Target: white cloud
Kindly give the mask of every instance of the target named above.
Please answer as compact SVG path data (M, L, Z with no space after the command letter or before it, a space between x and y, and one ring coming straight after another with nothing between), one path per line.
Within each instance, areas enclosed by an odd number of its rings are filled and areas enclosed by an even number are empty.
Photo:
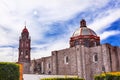
M112 9L110 10L109 10L105 12L101 12L102 15L99 15L99 17L96 17L93 23L89 25L89 27L99 34L102 32L100 31L102 31L108 27L110 26L110 24L120 18L119 12L120 14L120 9ZM103 14L107 14L108 15L103 15Z
M51 51L54 51L64 49L69 47L69 41L68 37L62 36L60 37L62 38L59 38L53 41L46 44L40 45L35 45L31 47L36 48L35 50L32 50L31 55L32 55L31 58L34 59L42 57L50 56L51 55ZM66 34L66 36L67 36L67 35Z
M3 47L1 48L0 49L0 62L7 62L5 61L13 62L17 62L18 54L16 51L16 49L14 48L6 47L8 48Z
M106 31L104 32L100 35L100 39L103 40L109 37L110 36L111 36L115 35L120 34L120 31Z
M24 23L26 20L28 30L29 30L32 41L32 45L33 47L35 46L36 47L36 51L32 51L32 59L34 58L38 58L44 56L50 55L52 50L56 50L65 48L69 46L69 40L70 34L72 34L74 30L70 28L67 30L71 32L68 34L64 34L60 36L59 35L60 39L53 39L56 41L51 41L54 40L49 38L45 39L44 35L47 31L51 29L51 28L52 27L48 26L54 22L61 21L66 21L73 18L77 14L89 9L95 10L104 6L110 1L108 0L66 0L9 0L0 0L0 38L1 36L0 42L0 46L9 45L14 46L12 45L17 45L18 48L19 35L20 37L21 33L21 32L24 27ZM104 12L99 13L99 17L96 17L94 22L89 26L93 29L98 32L103 29L112 22L113 22L119 18L120 16L118 15L120 12L120 10L119 9L113 10L115 9ZM3 55L5 54L9 54L11 51L12 50L0 48L0 49L5 51L0 52L0 61L15 61L18 53L16 49L15 52L14 60L10 59L13 57L10 55ZM42 44L36 44L35 40L36 41L39 41L44 40L50 43ZM106 16L102 16L100 15L105 13L106 13L110 14ZM66 26L73 26L74 28L74 25L69 24ZM47 40L50 39L49 41Z

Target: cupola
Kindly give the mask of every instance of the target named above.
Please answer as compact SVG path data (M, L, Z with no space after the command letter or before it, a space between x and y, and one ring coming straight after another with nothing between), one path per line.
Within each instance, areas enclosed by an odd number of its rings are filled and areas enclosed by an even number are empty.
M97 35L92 29L88 28L87 29L86 22L83 18L80 22L80 28L79 28L75 31L70 39L70 47L73 47L77 45L82 45L86 47L91 47L95 46L100 45L100 39L98 35L97 37Z

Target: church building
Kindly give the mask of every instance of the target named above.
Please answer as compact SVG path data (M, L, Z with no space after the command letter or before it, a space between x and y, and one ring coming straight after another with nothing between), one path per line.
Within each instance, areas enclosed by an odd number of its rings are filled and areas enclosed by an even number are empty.
M27 29L23 29L20 39L19 43L19 62L24 64L24 72L31 73L36 74L62 75L77 75L80 77L85 79L86 80L93 80L94 75L99 74L100 74L103 72L120 71L120 47L113 46L109 44L100 44L100 38L94 31L87 27L86 22L83 18L80 22L80 26L73 34L69 41L70 47L65 49L54 51L51 52L51 56L45 57L43 57L39 59L31 60L30 62L30 42L29 33ZM40 54L42 54L41 52ZM31 67L30 65L31 63ZM29 69L31 70L28 70Z

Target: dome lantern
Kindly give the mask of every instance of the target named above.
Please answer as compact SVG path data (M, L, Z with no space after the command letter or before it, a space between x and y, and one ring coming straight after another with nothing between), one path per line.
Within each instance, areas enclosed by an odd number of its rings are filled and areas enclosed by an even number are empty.
M80 27L86 27L86 22L83 18L80 22Z

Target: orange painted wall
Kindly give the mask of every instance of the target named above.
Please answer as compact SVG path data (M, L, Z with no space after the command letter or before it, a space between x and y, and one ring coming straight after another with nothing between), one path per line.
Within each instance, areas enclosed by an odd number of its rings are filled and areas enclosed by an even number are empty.
M19 66L20 78L19 80L23 80L23 65L21 64L19 64Z

